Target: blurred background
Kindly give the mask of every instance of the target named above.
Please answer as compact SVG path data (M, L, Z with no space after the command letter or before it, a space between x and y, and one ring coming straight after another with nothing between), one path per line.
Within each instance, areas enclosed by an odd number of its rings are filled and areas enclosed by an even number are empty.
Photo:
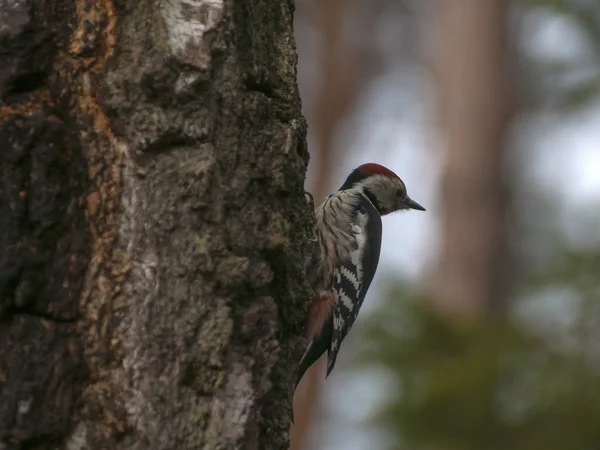
M295 30L299 57L298 76L309 133L310 164L307 185L317 203L338 187L353 168L365 162L377 162L394 170L406 183L410 196L428 209L386 217L380 266L360 316L341 349L336 369L325 382L323 365L317 364L304 378L295 396L296 425L292 429L292 449L372 450L387 449L426 450L498 449L591 450L600 448L600 121L600 5L597 0L296 0Z

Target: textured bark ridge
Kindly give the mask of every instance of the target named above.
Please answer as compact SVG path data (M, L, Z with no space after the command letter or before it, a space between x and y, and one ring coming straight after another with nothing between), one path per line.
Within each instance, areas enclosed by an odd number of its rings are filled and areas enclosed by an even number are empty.
M0 449L287 449L292 390L308 293L302 271L305 243L310 231L311 211L304 198L303 183L308 155L296 81L291 2L278 0L172 0L133 2L118 0L4 0L0 0L0 355Z

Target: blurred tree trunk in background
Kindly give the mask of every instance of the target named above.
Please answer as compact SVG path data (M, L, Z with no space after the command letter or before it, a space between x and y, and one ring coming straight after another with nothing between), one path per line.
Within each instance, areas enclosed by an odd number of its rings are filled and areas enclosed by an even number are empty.
M286 0L187 1L177 0L155 2L30 0L3 3L0 23L0 315L0 449L287 449L291 392L301 351L298 337L305 324L303 310L308 298L303 277L304 247L312 225L302 189L308 156L295 72L296 57L292 26L293 2Z
M444 313L461 316L504 315L506 308L506 296L508 264L508 199L504 173L507 133L515 111L515 101L509 43L509 0L488 1L472 0L440 1L436 3L436 33L435 74L438 91L441 137L446 150L446 163L442 181L442 228L443 248L433 287L433 301L437 309Z

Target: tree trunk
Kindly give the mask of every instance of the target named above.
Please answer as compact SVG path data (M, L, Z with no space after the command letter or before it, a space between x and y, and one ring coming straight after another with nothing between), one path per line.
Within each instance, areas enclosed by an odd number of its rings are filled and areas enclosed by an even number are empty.
M0 449L287 449L292 396L308 294L302 269L305 242L310 232L312 211L304 199L303 183L308 156L296 80L296 56L292 30L293 3L288 0L170 0L135 2L119 0L25 0L5 1L0 8L0 359Z
M469 0L441 1L436 4L437 28L436 76L440 105L440 124L447 152L442 188L444 209L442 219L443 248L437 273L434 278L433 299L435 306L443 313L467 317L489 315L502 317L506 310L508 259L508 191L504 174L506 150L506 138L515 110L515 93L512 83L508 35L510 0L492 1Z

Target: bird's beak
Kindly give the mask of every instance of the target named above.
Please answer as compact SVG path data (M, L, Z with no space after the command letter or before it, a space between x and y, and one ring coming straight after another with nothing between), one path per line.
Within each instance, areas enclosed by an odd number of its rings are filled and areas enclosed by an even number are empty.
M422 211L426 211L426 209L418 203L413 200L409 198L408 199L405 205L407 205L409 209L419 210Z

